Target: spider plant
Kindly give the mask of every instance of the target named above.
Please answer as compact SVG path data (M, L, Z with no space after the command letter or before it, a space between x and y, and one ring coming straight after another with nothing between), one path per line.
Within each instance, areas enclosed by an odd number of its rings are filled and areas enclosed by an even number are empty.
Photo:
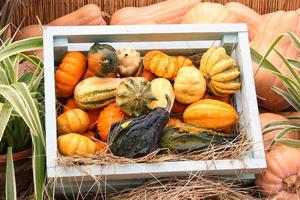
M287 32L280 35L274 41L270 46L267 52L264 56L261 55L253 49L251 49L252 60L258 64L260 69L261 68L269 71L279 78L283 83L286 89L286 90L273 86L272 89L282 96L296 111L300 112L300 74L299 76L300 68L300 61L296 60L285 58L276 48L280 41L286 37L288 37L291 41L298 51L300 51L300 40L295 34L291 32ZM276 142L296 148L300 148L300 141L295 139L290 139L284 138L284 135L291 131L294 131L300 134L300 124L296 121L300 119L300 115L295 117L289 117L287 121L272 122L263 127L263 134L270 132L274 130L280 130L278 134L274 138L271 146ZM288 70L289 74L285 73L275 66L268 60L268 56L271 52L275 52L282 61Z
M45 148L44 127L43 86L43 64L41 60L34 56L25 55L24 52L42 48L42 38L31 38L14 42L12 38L0 39L0 129L0 142L3 148L7 148L6 189L6 199L16 199L16 186L14 178L14 171L12 155L13 151L17 151L31 144L33 149L33 155L32 159L35 199L42 199L45 180ZM19 71L20 63L24 61L28 61L37 69L33 72L28 72L20 76ZM6 38L2 36L9 26L7 25L0 30L0 38Z

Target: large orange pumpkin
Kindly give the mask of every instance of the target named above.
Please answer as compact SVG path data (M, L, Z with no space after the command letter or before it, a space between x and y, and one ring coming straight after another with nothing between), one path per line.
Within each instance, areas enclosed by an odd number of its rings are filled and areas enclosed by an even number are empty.
M256 177L256 184L261 192L267 196L271 197L273 199L295 200L300 198L300 148L294 148L286 146L280 144L276 144L270 149L266 149L266 153L267 169ZM260 115L261 126L263 127L267 124L271 122L286 120L283 116L271 113L264 113ZM271 140L274 136L278 134L279 130L277 130L264 135L264 140L265 148L268 148ZM294 133L289 133L285 138L294 138Z
M286 32L294 32L300 35L300 20L296 11L278 11L264 16L262 21L259 25L254 38L251 42L251 47L263 56L266 53L273 41L277 38L279 34ZM269 110L274 111L278 111L283 110L289 107L289 104L285 101L283 97L275 92L271 87L274 86L284 89L284 86L281 80L280 80L273 74L263 69L258 69L258 64L253 64L253 71L255 74L255 82L257 95L261 98L258 98L260 106ZM300 54L298 50L296 50L292 43L289 39L286 38L275 48L286 58L298 60ZM287 73L288 70L278 55L274 51L268 56L268 60L272 62L271 63L282 71Z

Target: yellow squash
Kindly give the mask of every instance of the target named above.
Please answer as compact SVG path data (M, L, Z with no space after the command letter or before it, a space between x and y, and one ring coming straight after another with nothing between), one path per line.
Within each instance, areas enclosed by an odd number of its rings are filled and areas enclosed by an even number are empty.
M58 137L57 142L59 153L65 156L71 156L76 155L83 156L87 155L94 154L97 152L97 147L96 143L87 137L79 134L74 133L70 133L68 134L62 135Z
M240 73L238 68L234 59L227 55L225 49L222 47L213 46L205 52L202 57L200 63L200 70L207 82L207 85L211 92L216 95L219 96L227 94L232 94L239 90L241 85L239 81L239 77Z
M165 108L166 108L167 104L166 94L167 95L168 95L171 101L171 108L172 108L175 98L174 90L173 89L172 85L169 80L168 80L164 78L157 78L151 81L151 88L152 92L156 99L150 103L151 108L153 109L158 107Z
M178 73L175 79L174 86L175 97L178 102L181 103L186 104L190 104L199 100L204 96L206 89L206 84L205 80L200 72L197 68L193 67L182 67L178 72Z
M237 113L235 109L229 104L217 100L209 99L204 99L196 102L187 107L183 114L183 116L184 122L199 126L205 128L213 129L216 130L220 130L228 128L228 127L233 125L238 119L239 118Z

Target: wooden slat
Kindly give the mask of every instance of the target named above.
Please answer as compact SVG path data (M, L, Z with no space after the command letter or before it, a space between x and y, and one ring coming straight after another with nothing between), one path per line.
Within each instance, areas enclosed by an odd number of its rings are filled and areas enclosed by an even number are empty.
M36 17L38 17L43 23L47 23L56 18L64 15L71 12L84 5L90 3L96 4L104 11L111 14L118 9L129 6L144 6L163 1L164 0L22 0L17 7L13 19L13 23L18 26L24 19L23 26L37 23ZM205 2L215 2L224 4L233 1L239 2L244 4L252 8L258 12L262 14L273 12L279 10L295 10L300 7L300 0L234 0L202 0Z

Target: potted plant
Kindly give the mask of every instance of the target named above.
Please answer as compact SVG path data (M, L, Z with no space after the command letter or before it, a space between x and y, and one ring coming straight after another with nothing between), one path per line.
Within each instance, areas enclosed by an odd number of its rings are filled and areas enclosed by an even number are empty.
M0 175L0 194L4 194L4 185L6 199L16 199L17 195L17 185L19 190L28 188L30 180L31 174L33 174L35 199L42 199L45 180L45 146L43 118L44 117L43 98L44 93L43 86L43 64L41 60L34 56L24 54L24 52L40 49L42 48L42 37L32 38L19 41L13 42L13 38L8 37L9 34L5 34L10 26L0 27L0 113ZM30 65L34 66L34 71L19 74L20 66L23 61L27 61ZM0 25L2 26L6 23L1 20ZM30 164L32 162L32 171ZM17 176L17 182L14 181ZM5 12L2 10L1 15Z

